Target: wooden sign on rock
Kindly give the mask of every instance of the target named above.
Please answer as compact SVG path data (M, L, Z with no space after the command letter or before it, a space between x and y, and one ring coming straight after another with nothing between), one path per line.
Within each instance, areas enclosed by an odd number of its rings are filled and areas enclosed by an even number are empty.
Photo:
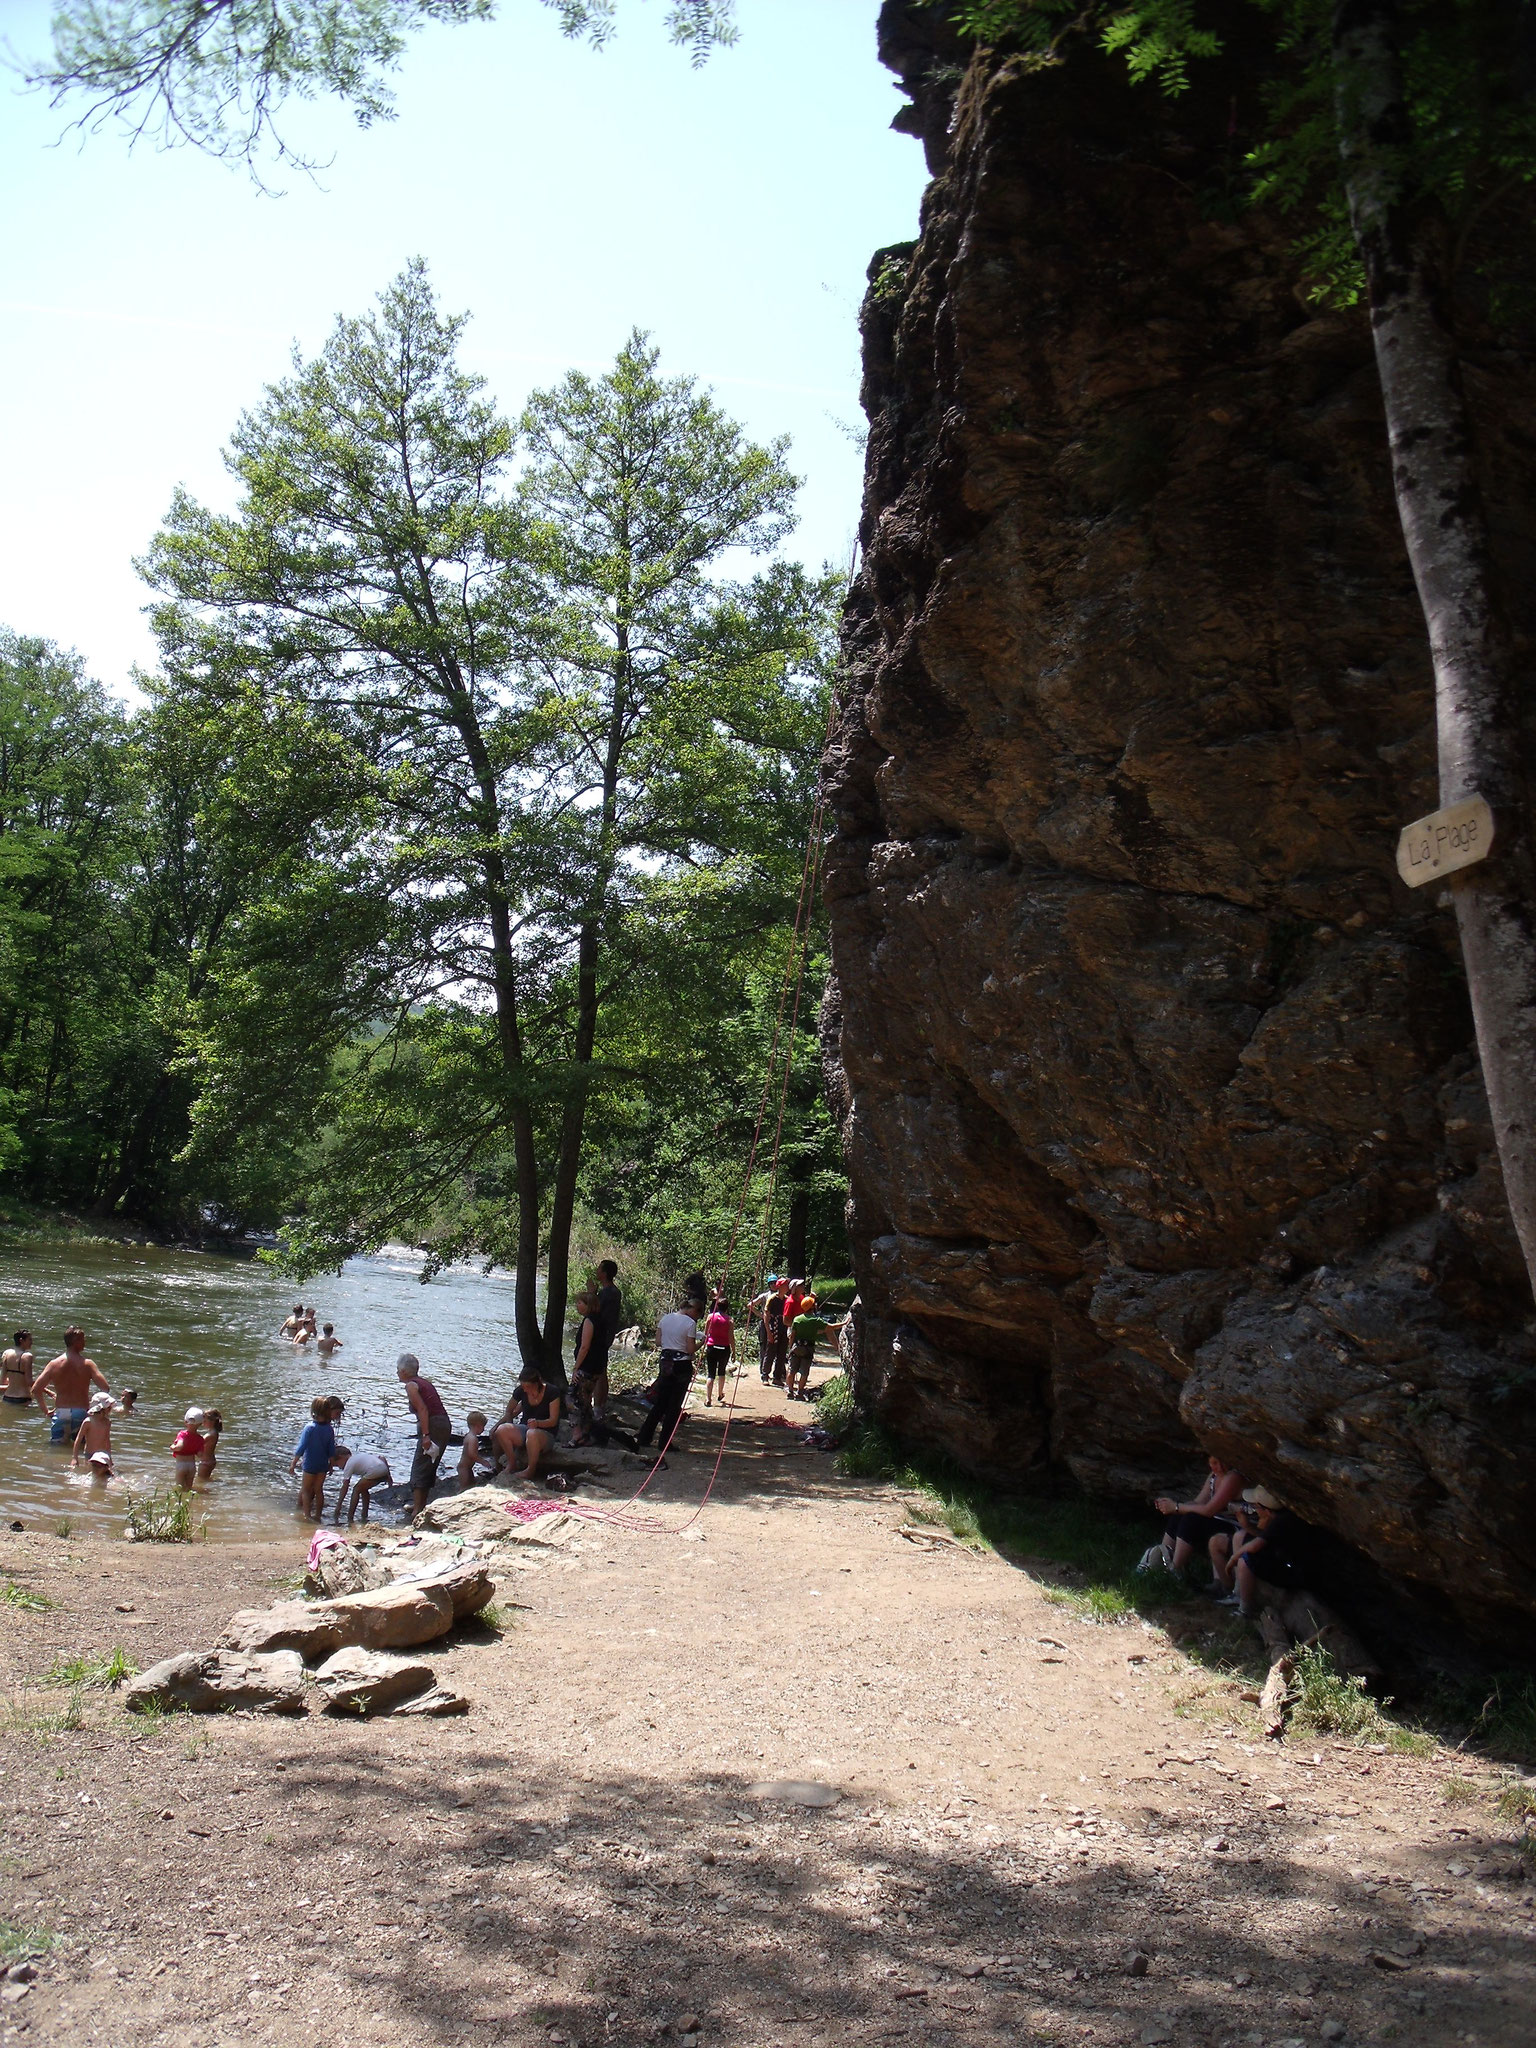
M1482 797L1473 797L1422 818L1402 828L1397 849L1397 868L1405 884L1414 889L1484 859L1492 847L1494 823L1490 807Z

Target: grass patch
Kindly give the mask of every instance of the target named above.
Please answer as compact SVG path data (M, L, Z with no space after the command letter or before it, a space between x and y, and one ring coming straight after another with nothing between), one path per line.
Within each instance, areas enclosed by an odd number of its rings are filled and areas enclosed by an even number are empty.
M1515 1782L1505 1785L1500 1791L1497 1803L1497 1809L1501 1817L1516 1823L1536 1822L1536 1783Z
M1442 1787L1442 1800L1448 1805L1464 1807L1477 1804L1481 1796L1479 1787L1471 1780L1458 1776L1452 1776L1446 1779Z
M7 1966L44 1955L55 1946L56 1936L42 1928L26 1927L0 1920L0 1962Z
M199 1540L205 1535L206 1520L198 1520L195 1511L195 1497L192 1492L175 1485L168 1485L162 1490L126 1496L127 1540L137 1541L180 1542Z
M1383 1706L1368 1694L1363 1679L1342 1673L1327 1650L1314 1645L1298 1651L1295 1658L1295 1700L1289 1725L1296 1732L1334 1733L1359 1741L1390 1742L1395 1725L1386 1718Z
M44 1683L53 1685L88 1686L99 1689L115 1689L137 1674L138 1667L128 1659L121 1647L117 1647L106 1657L85 1655L57 1660L46 1676Z
M474 1615L473 1620L486 1629L499 1633L511 1625L511 1614L494 1602L481 1609Z
M814 1393L818 1423L834 1435L841 1437L853 1427L855 1417L851 1383L846 1373L840 1372L824 1382Z
M68 1539L73 1532L73 1524L71 1518L63 1517L56 1524L54 1533L58 1539Z
M0 1592L0 1600L14 1609L26 1612L45 1612L51 1610L55 1604L48 1596L9 1580Z

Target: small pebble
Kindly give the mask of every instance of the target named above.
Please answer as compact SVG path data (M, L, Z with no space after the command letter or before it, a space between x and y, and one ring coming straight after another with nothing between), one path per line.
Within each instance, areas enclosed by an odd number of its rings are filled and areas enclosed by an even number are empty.
M1344 2022L1337 2018L1327 2018L1321 2023L1319 2031L1322 2039L1326 2041L1338 2041L1344 2038L1347 2030Z

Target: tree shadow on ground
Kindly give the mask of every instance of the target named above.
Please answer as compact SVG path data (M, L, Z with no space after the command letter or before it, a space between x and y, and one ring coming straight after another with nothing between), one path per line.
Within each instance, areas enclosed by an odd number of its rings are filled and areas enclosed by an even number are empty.
M808 1812L760 1800L743 1777L714 1774L684 1785L627 1772L554 1784L543 1744L518 1763L489 1757L445 1785L426 1785L391 1759L357 1755L338 1771L302 1752L288 1760L293 1795L342 1799L351 1811L347 1840L391 1849L410 1886L405 1899L375 1898L381 1953L331 1937L326 1953L357 2013L406 2011L437 2039L562 2037L568 2043L649 2041L699 2022L705 2041L790 2042L859 2037L1203 2042L1280 2038L1338 2016L1354 2039L1385 2019L1416 2028L1428 1998L1416 1959L1383 1972L1368 1957L1421 1939L1406 1882L1388 1895L1346 1872L1292 1862L1277 1828L1254 1816L1227 1824L1218 1852L1192 1830L1163 1824L1151 1860L1133 1834L1040 1828L1026 1841L956 1810L945 1818L855 1805ZM1489 1979L1460 1999L1432 1993L1437 2018L1475 2012L1482 2043L1518 2038L1496 2009L1501 1984ZM1281 1936L1301 1908L1308 1932Z

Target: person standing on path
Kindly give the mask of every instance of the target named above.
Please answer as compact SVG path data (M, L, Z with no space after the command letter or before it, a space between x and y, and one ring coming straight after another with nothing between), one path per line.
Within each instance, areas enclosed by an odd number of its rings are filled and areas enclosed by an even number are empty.
M451 1425L447 1410L434 1384L421 1375L419 1359L412 1353L402 1353L397 1360L397 1376L404 1386L418 1433L418 1441L411 1468L412 1515L423 1512L437 1475L438 1466L451 1434Z
M715 1384L718 1378L720 1406L725 1404L725 1375L734 1353L735 1331L728 1302L723 1295L717 1295L711 1312L705 1324L706 1408L712 1406Z
M659 1431L661 1443L656 1462L665 1467L665 1451L679 1423L686 1396L694 1376L694 1358L697 1346L697 1326L689 1307L692 1296L683 1296L677 1309L660 1317L657 1328L660 1364L652 1406L636 1438L637 1449L646 1449Z
M621 1294L617 1284L618 1270L614 1260L606 1259L599 1263L597 1270L597 1286L591 1295L590 1310L594 1326L593 1338L583 1362L589 1380L593 1416L599 1424L606 1420L608 1396L608 1366L611 1349L620 1328L623 1310Z
M46 1416L51 1413L43 1395L50 1391L54 1399L50 1419L50 1440L55 1443L72 1443L86 1417L92 1387L111 1393L109 1382L94 1361L85 1355L85 1331L72 1325L64 1333L65 1351L50 1361L34 1379L31 1394Z
M765 1303L764 1318L768 1340L763 1381L782 1387L786 1384L786 1364L788 1345L788 1324L786 1316L786 1300L790 1283L786 1277L776 1282Z

